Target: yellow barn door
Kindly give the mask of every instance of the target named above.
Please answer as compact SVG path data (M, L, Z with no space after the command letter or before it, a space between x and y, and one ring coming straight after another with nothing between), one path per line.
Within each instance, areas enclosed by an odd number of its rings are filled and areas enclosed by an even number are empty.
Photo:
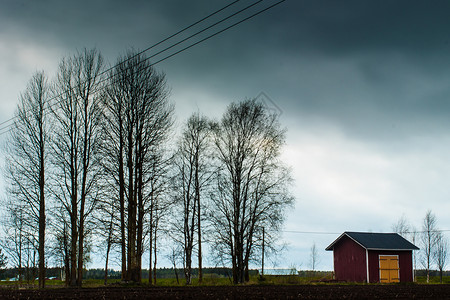
M386 283L399 282L399 263L398 256L394 256L390 255L382 256L380 254L379 258L380 272L380 282L382 283Z

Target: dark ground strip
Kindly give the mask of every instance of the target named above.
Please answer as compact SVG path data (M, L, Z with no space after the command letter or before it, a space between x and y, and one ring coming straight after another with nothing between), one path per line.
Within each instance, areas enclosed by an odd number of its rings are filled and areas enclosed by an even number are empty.
M17 289L0 289L0 299L127 299L251 299L450 299L450 285L423 285L411 284L409 285L321 285L277 286L223 286L201 287L144 287L140 288L118 287L86 288L50 288L43 290Z

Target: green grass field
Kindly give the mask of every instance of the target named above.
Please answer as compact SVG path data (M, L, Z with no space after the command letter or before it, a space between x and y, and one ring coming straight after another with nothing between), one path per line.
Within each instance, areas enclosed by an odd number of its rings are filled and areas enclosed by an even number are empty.
M297 275L266 275L263 277L258 276L260 275L251 276L249 282L245 283L245 285L301 285L332 284L341 284L346 285L355 283L329 283L332 278L332 272L308 272ZM205 276L201 284L198 283L198 279L194 278L192 281L192 286L223 286L232 285L232 282L230 278L221 276L215 276L211 274L210 276ZM7 287L18 288L20 287L37 288L38 282L34 281L29 282L25 281L20 282L16 281L0 281L0 286ZM185 284L184 278L180 277L178 283L175 278L165 278L157 279L156 286L184 286ZM87 279L83 281L83 287L87 288L92 287L99 287L104 286L104 279ZM125 284L121 283L120 279L108 279L108 285L137 286L148 286L148 279L143 279L141 285L131 284ZM60 280L48 280L45 284L49 287L63 287L65 283ZM426 276L416 276L416 284L426 284ZM430 276L430 284L440 284L440 280L439 276ZM450 284L450 276L443 276L443 284Z

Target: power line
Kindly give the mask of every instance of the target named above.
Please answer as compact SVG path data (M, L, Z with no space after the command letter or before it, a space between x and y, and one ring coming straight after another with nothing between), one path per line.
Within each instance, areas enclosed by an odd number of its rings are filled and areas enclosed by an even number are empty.
M159 42L141 51L134 56L125 61L127 61L143 53L148 51L161 44L182 33L187 30L217 14L222 11L242 0L237 0L221 8L201 19L184 28L162 40ZM115 66L111 68L108 69L112 70Z
M322 235L335 234L342 234L342 232L339 233L335 232L327 232L309 231L305 231L287 230L282 230L282 232L287 233L305 234L318 234Z
M258 4L264 0L259 0L236 12L201 30L170 46L169 46L162 50L146 58L144 61L148 60L181 44L190 39L216 26L233 17ZM240 23L244 21L239 21L241 22L236 23L214 34L191 45L176 52L170 56L166 57L165 58L151 64L152 66L164 60L168 59L168 58L186 50L204 41L233 27ZM248 17L250 18L255 15ZM258 14L262 12L261 10Z
M146 58L139 62L141 64L181 44L206 31L241 13L247 10L263 1L264 0L259 0L230 15L199 31L173 44ZM255 14L230 26L203 39L180 50L157 61L148 65L144 70L152 67L157 64L182 52L208 39L225 31L250 18L267 10L268 8ZM162 44L160 42L150 47L145 50L141 51L127 59L108 69L107 71L110 71L124 63L138 56L151 49L156 45ZM114 74L98 82L101 83L107 81L118 75L119 74ZM122 71L128 70L130 68L126 68ZM99 74L103 75L106 71ZM183 32L185 30L181 30L179 33ZM189 28L193 26L189 26L185 28ZM142 71L141 69L135 72ZM198 24L199 22L193 23ZM284 2L284 0L280 2ZM213 14L209 15L212 16Z
M167 56L147 66L151 67L174 56L191 48L203 42L228 30L260 14L280 4L287 0L281 0L245 18L230 25L225 28L214 33ZM99 74L100 76L110 71L129 60L148 51L165 42L187 30L213 16L240 1L241 0L237 0L219 9L205 17L197 21L173 34L157 43L139 52L133 56L107 69ZM237 15L263 1L264 0L259 0L236 12L207 27L172 45L144 59L141 63L146 61L173 48L174 47L212 28ZM0 136L12 130L13 123L0 128ZM15 119L15 116L1 123L0 126ZM49 101L53 100L62 95L63 92L49 99ZM101 81L102 82L110 79L115 76L113 75ZM52 106L57 104L58 102L51 105Z
M101 76L108 72L112 71L113 69L138 56L150 50L179 35L189 29L203 22L217 14L232 6L242 0L237 0L215 11L195 22L172 34L158 42L147 48L141 51L121 62L99 73L99 76ZM2 127L3 125L12 121L16 119L16 115L0 123L0 136L10 131L14 123L9 124ZM61 96L63 92L48 99L48 101L53 100ZM104 80L111 79L108 78ZM58 102L54 104L53 105L57 104ZM259 2L263 0L257 1Z
M341 234L344 232L335 232L315 231L307 231L287 230L282 230L280 231L286 233L305 234L310 234L325 235L329 235L334 234L332 235ZM419 234L429 232L437 233L442 232L450 232L450 229L445 229L439 230L441 229L435 229L437 230L425 231L406 231L401 233L410 234ZM390 232L388 233L392 233L394 232Z
M211 38L224 32L225 31L230 29L254 17L286 1L287 0L282 0L270 6L255 13L250 16L243 19L219 31L205 38L201 39L201 40L186 47L164 58L153 63L152 65L155 65L184 51Z
M232 28L260 14L286 1L287 0L280 0L274 4L259 11L249 16L226 27L202 39L179 50L167 56L148 65L146 68L149 68L176 55L189 49L199 44ZM145 62L158 55L184 42L213 27L234 16L242 12L263 1L264 0L260 0L250 5L227 17L209 26L173 45L166 48L161 51L146 58L139 63ZM112 76L104 80L110 79L116 75L112 75Z

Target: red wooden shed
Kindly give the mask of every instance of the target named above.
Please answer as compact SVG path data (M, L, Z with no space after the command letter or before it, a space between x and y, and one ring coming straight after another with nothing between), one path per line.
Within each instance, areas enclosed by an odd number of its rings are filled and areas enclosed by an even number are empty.
M414 282L413 261L412 251L420 249L396 233L345 232L326 248L327 251L333 251L335 279L340 281L381 283L398 282Z

